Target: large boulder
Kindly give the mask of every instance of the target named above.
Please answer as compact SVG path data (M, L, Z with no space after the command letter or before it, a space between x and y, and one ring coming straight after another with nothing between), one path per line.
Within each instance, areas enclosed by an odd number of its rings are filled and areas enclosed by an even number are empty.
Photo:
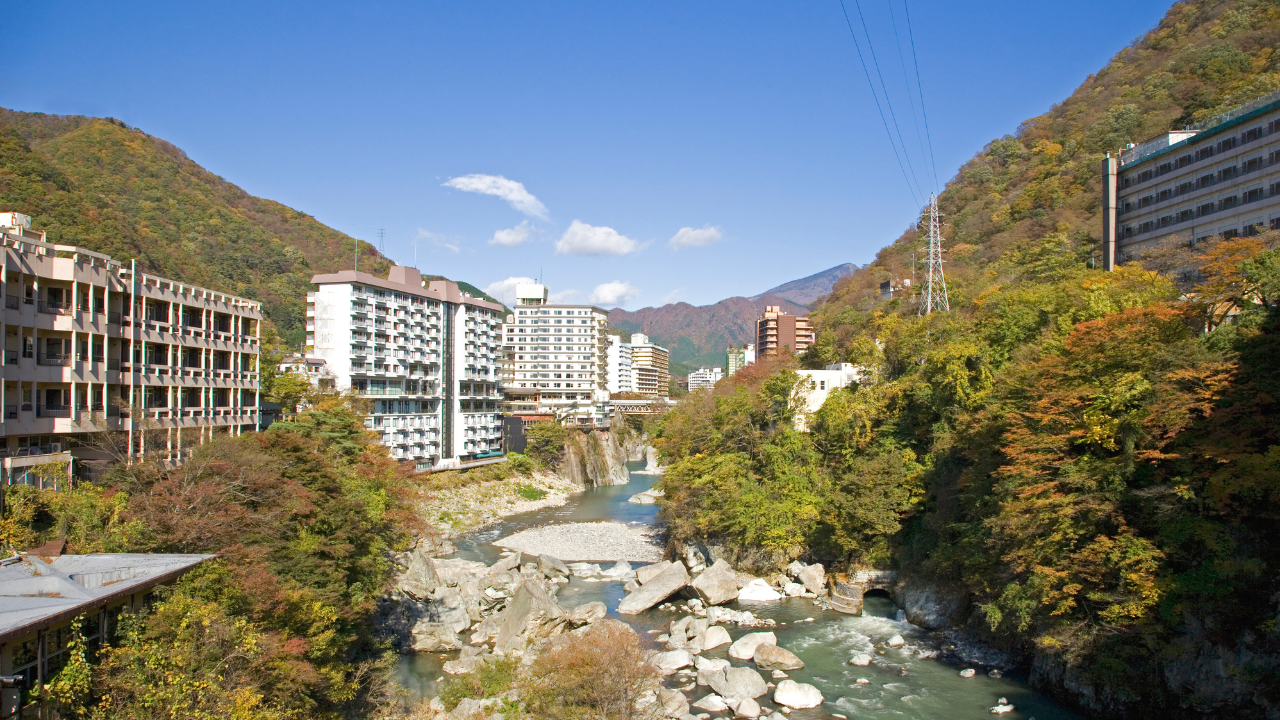
M658 692L658 703L663 713L663 717L670 718L679 718L689 713L690 707L688 700L683 694L677 690L666 688L661 688Z
M425 600L441 583L440 579L435 570L434 562L419 548L410 553L408 566L397 584L397 588L403 593L412 599L420 601Z
M522 553L519 551L515 551L497 562L490 568L490 572L501 572L516 569L522 564Z
M682 564L672 564L633 593L623 599L618 606L618 613L623 614L636 614L646 611L682 589L688 584L689 576Z
M803 709L816 707L823 702L823 697L820 691L813 685L802 683L798 683L789 679L784 679L779 682L773 694L774 701L778 704L795 709Z
M728 667L708 675L708 682L713 690L728 701L759 697L769 692L765 681L758 672L751 668L743 667Z
M787 566L786 571L787 575L794 578L798 578L801 571L803 571L807 566L798 560L794 560Z
M433 559L434 570L441 584L451 586L458 586L469 581L476 581L481 577L489 572L489 567L481 562L451 558L447 559Z
M632 569L629 563L624 560L620 560L612 567L607 570L602 571L601 576L610 579L621 579L631 573Z
M412 636L413 640L412 649L419 652L437 652L461 649L463 644L453 628L443 623L425 622L419 622L412 628Z
M455 588L441 587L433 591L430 607L434 620L450 626L455 632L464 632L472 623L472 619L461 593Z
M636 571L638 583L642 585L648 582L674 563L667 561L663 561L639 567Z
M570 572L567 566L559 559L549 555L543 554L538 557L538 568L540 572L548 577L559 577L568 576Z
M716 625L709 627L697 636L694 641L701 650L707 650L732 642L728 632L724 627Z
M826 577L824 568L821 564L815 563L803 568L798 574L798 579L805 587L809 591L816 594L821 594L825 592L826 588Z
M706 605L718 605L726 603L737 598L739 591L737 580L737 574L727 562L721 559L701 573L692 583L693 588Z
M721 712L728 708L728 704L718 695L713 693L705 696L694 703L691 707L713 713Z
M576 627L593 623L603 618L607 612L606 605L602 602L596 601L577 606L572 609L567 616L568 622Z
M529 640L551 637L563 631L568 615L538 584L527 582L517 588L506 608L496 617L495 649L514 650L523 650Z
M757 632L745 634L731 645L728 652L731 657L744 660L753 658L757 646L765 643L776 645L778 640L773 632Z
M697 671L696 681L698 685L709 685L711 676L731 666L729 660L698 657L694 660Z
M669 651L656 653L653 657L652 663L662 675L670 675L682 668L690 666L694 664L693 655L683 648Z
M793 670L803 668L804 664L795 654L774 644L762 643L755 648L753 655L753 660L756 666L763 670Z
M737 599L741 601L772 601L781 599L783 596L772 588L766 581L758 578L750 581L737 593Z
M761 709L758 703L752 698L743 698L734 708L734 714L736 718L758 718L761 713Z

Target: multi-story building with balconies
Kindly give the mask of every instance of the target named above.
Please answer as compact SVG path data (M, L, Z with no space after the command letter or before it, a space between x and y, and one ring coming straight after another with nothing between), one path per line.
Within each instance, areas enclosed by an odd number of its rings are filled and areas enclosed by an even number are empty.
M0 319L4 353L0 399L4 414L0 442L3 473L0 483L39 482L32 468L52 463L83 467L119 459L103 452L93 437L105 431L122 431L128 437L127 453L133 456L161 455L164 463L181 463L194 446L217 434L238 434L258 426L260 303L138 272L135 261L122 262L80 247L47 243L43 232L31 230L29 217L16 213L1 213L4 309Z
M502 306L461 292L455 282L443 281L424 283L417 269L394 265L386 279L352 270L312 277L319 290L308 294L307 323L309 355L323 360L338 389L350 389L369 402L368 426L379 434L395 459L414 462L419 470L455 466L463 461L499 456L502 451L502 424L499 409L498 373Z
M651 342L649 337L641 333L633 333L629 345L632 364L632 376L633 392L654 397L668 397L670 389L669 354L668 350Z
M1103 170L1103 266L1106 270L1144 250L1167 242L1191 244L1210 238L1254 234L1263 229L1280 229L1280 92L1274 93L1192 127L1167 133L1107 156Z
M610 418L608 380L607 337L608 313L599 307L548 303L547 288L540 284L517 285L515 308L503 326L504 346L503 380L504 410L509 414L526 418L546 418L577 426L607 426Z
M757 353L760 358L775 356L785 353L797 355L809 349L815 341L815 333L807 316L794 316L784 312L780 306L767 306L757 321Z

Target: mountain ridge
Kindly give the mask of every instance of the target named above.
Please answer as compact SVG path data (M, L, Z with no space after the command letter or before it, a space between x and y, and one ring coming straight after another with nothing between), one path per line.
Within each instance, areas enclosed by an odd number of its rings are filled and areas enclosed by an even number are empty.
M777 295L799 305L810 307L819 299L830 292L837 281L852 274L860 267L851 263L844 263L802 278L784 283L748 299L755 299L770 295Z

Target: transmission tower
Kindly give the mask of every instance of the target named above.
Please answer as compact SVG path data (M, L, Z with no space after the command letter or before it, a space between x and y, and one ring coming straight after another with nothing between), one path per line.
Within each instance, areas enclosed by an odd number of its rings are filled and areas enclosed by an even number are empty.
M943 270L942 241L940 230L940 218L937 205L936 195L931 194L929 208L927 260L928 267L919 310L919 315L927 315L936 310L943 312L949 311L949 303Z
M383 228L378 229L379 245L379 253L385 256L385 232Z

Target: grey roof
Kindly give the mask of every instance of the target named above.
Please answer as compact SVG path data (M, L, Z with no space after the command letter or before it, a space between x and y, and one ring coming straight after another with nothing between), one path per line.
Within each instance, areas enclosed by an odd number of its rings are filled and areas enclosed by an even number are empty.
M19 561L0 567L0 642L5 642L60 623L119 598L151 588L178 576L215 555L177 554L103 554L63 555L50 560L26 555Z

